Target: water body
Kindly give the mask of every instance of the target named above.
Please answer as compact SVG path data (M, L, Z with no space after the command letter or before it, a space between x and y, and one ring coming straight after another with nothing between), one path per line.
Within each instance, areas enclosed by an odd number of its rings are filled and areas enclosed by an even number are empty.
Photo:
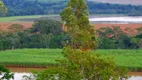
M30 73L15 73L14 78L14 80L23 80L23 76L25 75L30 76L32 74ZM133 76L128 79L126 80L142 80L142 76Z
M142 23L142 16L132 17L126 16L122 16L124 17L95 17L89 18L90 22L95 23L112 23L117 24L115 23L120 23L124 24L125 22L125 24L128 23L126 24L135 23Z
M14 80L23 80L23 76L25 75L29 76L33 73L29 73L32 72L34 70L38 71L42 71L46 69L44 68L9 68L11 72L12 71L15 75L14 76ZM129 75L127 76L132 76L128 79L126 80L142 80L142 72L131 72L127 74Z

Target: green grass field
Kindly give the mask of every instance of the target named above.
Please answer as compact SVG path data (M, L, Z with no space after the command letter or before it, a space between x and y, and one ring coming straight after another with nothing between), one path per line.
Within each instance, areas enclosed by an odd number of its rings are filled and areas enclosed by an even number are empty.
M133 71L142 71L142 49L138 49L140 50L99 50L96 52L104 56L110 56L114 57L114 59L117 65L121 67L126 67L132 70Z
M52 64L56 64L56 63L55 59L59 58L63 58L62 53L61 55L61 50L57 49L56 50L54 49L25 49L21 50L15 50L11 51L13 50L1 51L0 54L0 64L8 65L10 66L15 65L24 66L31 67L36 65L39 66L41 65L46 66Z
M18 16L6 17L0 17L0 22L10 22L15 21L19 19L26 19L35 18L39 18L43 16L41 15L33 15L31 16Z
M9 65L13 65L28 66L26 67L31 66L31 67L34 66L39 66L44 65L42 66L52 65L56 64L56 59L60 59L64 58L62 54L61 53L62 50L60 49L24 49L20 50L20 49L18 50L14 50L0 51L0 64ZM142 50L97 50L96 53L98 53L103 56L110 56L114 57L114 59L117 65L122 67L126 67L131 69L134 70L142 70Z
M28 18L29 19L36 19L46 17L50 17L51 18L56 16L60 16L58 15L31 15L29 16L18 16L4 17L0 17L0 22L29 22ZM27 20L22 20L22 19L26 19Z

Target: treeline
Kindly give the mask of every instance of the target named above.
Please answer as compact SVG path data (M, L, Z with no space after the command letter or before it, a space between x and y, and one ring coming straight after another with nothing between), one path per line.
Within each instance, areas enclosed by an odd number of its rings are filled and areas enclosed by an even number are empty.
M142 48L142 27L141 27L134 29L130 29L132 28L128 27L124 29L122 29L118 26L114 26L110 27L100 28L101 29L97 30L98 36L98 42L99 40L98 48L101 49L138 49ZM136 32L135 34L133 33Z
M29 48L63 48L64 43L69 42L70 40L70 38L67 33L62 30L62 24L61 22L50 19L44 19L40 20L36 20L32 28L24 29L24 26L23 26L19 24L12 24L8 29L10 30L6 31L1 31L0 36L0 50L14 49ZM135 29L135 31L138 32L134 35L127 35L133 33L132 29L131 28L127 28L124 30L123 30L118 26L112 26L114 27L109 27L101 28L97 30L98 40L98 48L101 49L137 49L142 48L142 27Z
M8 9L7 17L8 16L14 16L31 15L36 15L53 14L59 14L62 10L67 4L67 1L65 0L59 1L43 2L38 2L38 0L3 0L3 2L4 2ZM123 14L133 16L141 16L142 10L142 6L125 5L112 4L106 3L98 3L90 1L87 1L87 3L89 10L90 14Z
M23 28L25 27L20 24L11 24L13 25L9 26L8 31L1 31L0 36L0 50L12 49L29 48L62 48L63 46L64 40L65 42L67 38L68 39L67 35L62 30L62 23L58 21L56 21L49 19L45 19L41 20L36 20L32 28L25 29Z

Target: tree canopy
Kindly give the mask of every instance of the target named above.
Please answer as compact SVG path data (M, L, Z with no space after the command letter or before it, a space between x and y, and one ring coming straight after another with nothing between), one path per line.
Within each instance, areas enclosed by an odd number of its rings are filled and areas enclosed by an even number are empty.
M56 21L51 19L39 19L41 20L36 20L34 23L33 28L34 32L38 32L42 34L50 34L57 35L61 33L62 33L62 23L60 21Z
M6 14L7 10L7 9L2 1L0 1L0 14Z
M61 14L61 17L63 21L64 22L66 27L67 27L67 31L72 39L71 40L71 44L69 44L73 46L71 47L75 49L79 48L83 50L92 49L94 49L95 48L97 44L96 39L95 29L90 25L88 17L88 8L86 2L83 0L69 0L67 8L64 9Z
M7 16L14 16L31 15L41 15L45 14L43 15L50 14L60 14L60 13L62 10L63 9L67 6L67 1L69 0L51 0L53 1L45 0L37 0L39 1L33 0L3 0L3 1L7 7L8 9ZM88 0L87 3L90 14L123 14L127 15L136 16L142 15L141 12L142 14L142 6L127 5L115 4L103 3L99 3L93 2Z

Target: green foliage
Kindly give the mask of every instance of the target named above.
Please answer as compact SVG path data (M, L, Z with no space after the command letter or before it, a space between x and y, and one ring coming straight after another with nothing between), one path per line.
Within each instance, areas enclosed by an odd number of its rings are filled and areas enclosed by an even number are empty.
M8 9L7 17L8 16L14 16L31 15L38 15L55 14L60 14L60 13L62 10L63 9L67 6L67 1L69 0L23 0L25 1L19 0L3 0L3 1L7 7ZM124 5L103 3L99 3L93 2L88 0L87 2L89 10L90 13L93 14L121 14L133 16L138 16L142 15L141 12L142 14L142 6L138 5L140 6L130 5ZM36 6L36 10L35 8Z
M111 79L113 80L117 80L122 77L128 72L124 70L122 70L115 65L114 61L112 61L112 58L103 58L94 53L91 53L91 50L95 48L96 48L97 42L96 36L95 29L92 28L89 23L88 16L87 6L85 0L70 0L68 1L68 5L61 13L61 17L67 28L66 32L68 33L71 39L71 42L67 43L64 47L63 52L63 54L65 58L64 60L58 60L59 62L59 66L56 67L40 73L38 75L37 80L107 80Z
M7 13L7 9L2 1L0 1L0 14L6 14Z
M47 79L55 80L59 79L60 80L81 80L79 79L86 80L99 80L97 79L104 80L108 80L112 77L114 78L111 80L118 80L118 77L124 77L124 73L125 75L127 72L126 70L126 73L124 68L122 73L121 71L122 70L115 66L115 64L112 60L112 58L99 56L98 54L94 54L94 52L81 53L83 52L79 50L74 50L69 48L67 49L68 48L64 49L64 53L66 53L66 58L67 56L68 60L58 60L60 66L51 68L49 66L47 70L39 73L38 76L37 80L49 80ZM105 56L105 53L104 54Z
M33 26L34 28L33 27L34 32L38 32L42 34L50 34L57 35L61 33L62 31L62 23L61 22L50 19L44 19L40 20L37 20L35 21Z
M63 48L63 45L68 41L70 41L70 37L67 35L69 34L63 33L62 34L53 36L53 37L50 42L50 46L49 44L50 48L54 48L52 49L57 48Z
M63 44L62 44L68 37L68 35L62 31L62 26L61 22L49 19L45 19L43 20L39 20L35 21L35 22L32 28L26 29L24 29L24 26L19 24L12 24L8 29L10 30L6 32L6 31L1 32L0 35L1 40L0 41L0 50L12 49L23 48L62 48L63 46Z
M94 30L90 33L94 32L92 36L84 33L86 33L85 31L79 32L80 31L74 32L74 36L73 34L72 37L76 37L74 39L76 38L75 42L79 42L77 44L73 44L69 43L74 41L72 39L71 41L71 35L70 37L68 33L61 31L63 30L58 30L59 27L59 29L61 28L57 25L56 24L57 29L52 29L52 27L48 28L51 33L44 32L48 34L45 34L41 33L37 32L38 31L34 32L35 28L33 26L32 28L23 30L23 26L19 24L14 24L10 26L12 28L8 31L10 32L4 31L3 30L0 34L0 50L3 50L12 49L12 47L16 49L19 48L63 48L64 45L71 45L75 48L85 49L84 50L90 49L91 46L86 46L83 48L78 46L82 45L81 44L79 39L82 39L82 41L87 41L86 37L92 37L92 40L94 40L99 43L97 48L102 49L133 49L142 48L142 44L141 37L142 39L141 29L139 28L136 36L128 36L121 28L117 26L111 27L100 28L102 29L97 30L98 38L97 40L96 37L96 33ZM48 25L48 23L43 23L45 25L40 25L41 26L37 28L39 29L45 26L46 25ZM76 34L81 34L85 36L83 38L81 35L77 35ZM90 44L86 42L85 42L85 44ZM90 40L91 43L90 43L93 47L92 43ZM93 42L95 48L96 43L94 44ZM53 30L55 31L50 31ZM40 24L39 22L38 24Z
M20 24L11 24L13 25L9 26L8 30L9 28L9 31L13 32L22 31L24 30L24 26Z
M0 65L0 75L4 75L1 77L0 76L0 80L5 80L6 79L7 80L14 79L14 74L10 73L9 69L5 68L4 66Z
M127 33L126 33L118 26L114 26L112 27L108 27L102 28L98 30L97 31L97 32L99 36L98 35L99 39L99 49L124 49L135 48L133 49L137 48L133 46L138 46L132 42L131 41L132 38L127 35Z
M86 3L84 0L69 0L67 8L64 9L61 13L61 17L64 22L66 27L67 27L67 32L71 38L71 43L68 45L72 46L72 48L76 49L78 48L84 50L92 49L96 48L97 43L96 38L95 30L93 28L89 23L88 15L88 11Z
M44 45L45 43L46 48L49 48L49 45L53 36L52 34L48 34L47 36L47 34L43 34L42 36L41 34L41 41L42 39L41 43L42 41Z
M20 39L18 38L20 38L18 34L17 33L12 33L14 34L10 34L10 38L9 36L8 39L9 40L11 44L11 48L12 50L16 48L15 47L19 42L20 44Z

